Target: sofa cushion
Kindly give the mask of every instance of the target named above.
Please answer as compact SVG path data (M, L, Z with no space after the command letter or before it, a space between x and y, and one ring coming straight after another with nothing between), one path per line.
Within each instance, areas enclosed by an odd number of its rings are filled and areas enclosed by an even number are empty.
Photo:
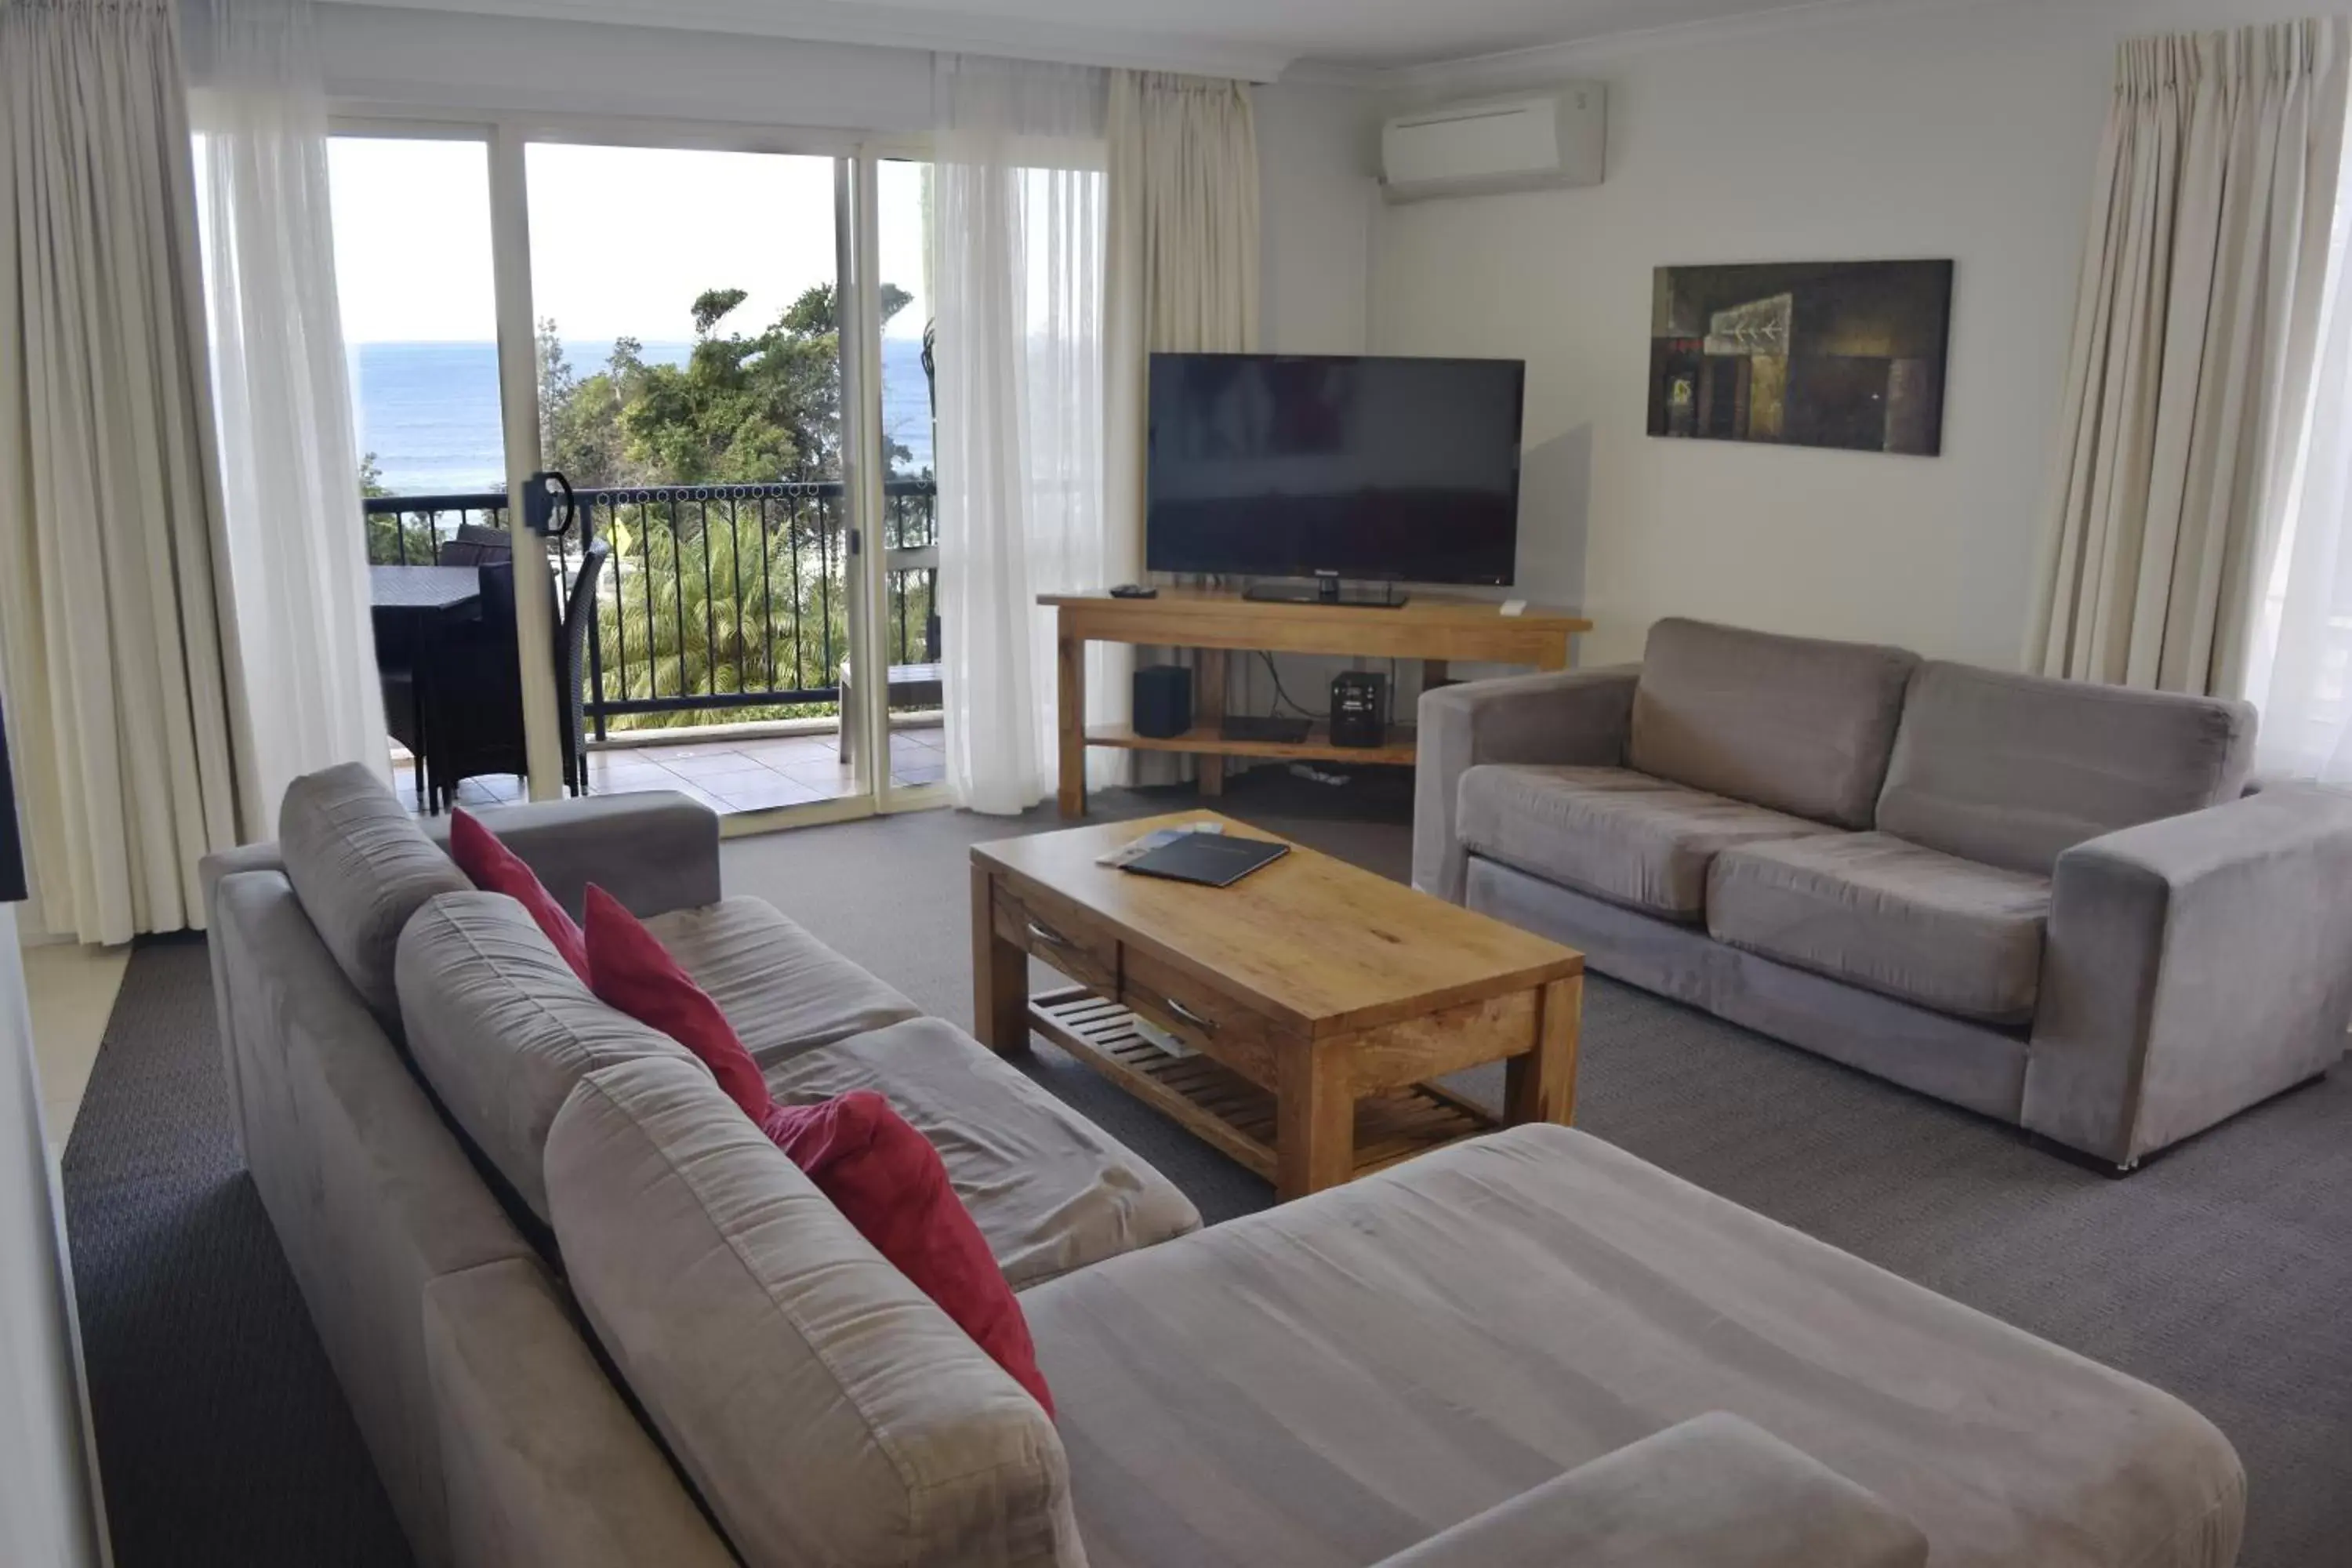
M712 905L653 917L645 924L694 981L716 1001L740 1038L763 1069L804 1050L920 1016L920 1009L890 986L833 951L761 899L730 897Z
M2252 765L2257 716L2248 703L2008 673L1934 661L1922 667L1913 682L1878 810L1877 826L1904 838L1986 863L2047 876L2062 851L2108 832L2220 804L2241 794Z
M1034 1346L1015 1297L971 1215L954 1191L937 1149L877 1091L857 1090L809 1105L776 1106L760 1122L762 1131L810 1178L852 1226L1052 1414L1051 1395L1035 1364Z
M1739 844L1834 832L1825 826L1622 768L1486 764L1467 769L1459 784L1458 836L1469 852L1636 909L1678 921L1696 921L1703 915L1707 869L1716 854Z
M302 907L345 976L386 1028L397 1032L401 1023L394 973L396 942L408 919L434 896L468 889L471 884L373 773L355 762L298 778L287 789L278 817L278 853Z
M607 891L592 882L585 891L585 946L591 990L604 1002L680 1044L707 1067L723 1089L755 1123L772 1109L772 1098L758 1068L713 999L692 981L658 941Z
M1633 703L1627 763L1636 770L1714 794L1852 828L1870 827L1916 656L1894 647L1780 636L1687 620L1665 619L1652 626Z
M541 1162L549 1128L577 1081L599 1067L649 1056L670 1058L704 1071L677 1043L592 995L520 904L501 895L471 891L437 897L416 914L400 938L397 964L398 987L412 1057L446 1110L530 1210L544 1221L550 1216Z
M1877 833L1822 837L1745 847L1717 856L1710 871L1706 900L1707 931L1718 941L1940 1011L2004 1024L2029 1022L2036 1004L2044 931L2052 898L2050 879L1966 860Z
M860 1089L877 1089L940 1151L950 1180L1016 1290L1116 1255L1199 1229L1202 1218L1192 1202L1157 1170L965 1033L942 1020L922 1017L793 1057L768 1071L769 1085L781 1100L808 1103Z
M547 1173L555 1228L576 1299L618 1371L750 1568L809 1564L1017 1567L1085 1563L1069 1505L1066 1458L1051 1420L1022 1387L857 1233L814 1185L690 1062L643 1059L591 1074L558 1117L547 1147Z
M1360 1568L1643 1437L1717 1409L1742 1417L1872 1492L1924 1532L1939 1568L2126 1564L2140 1568L2227 1568L2244 1517L2244 1474L2226 1438L2181 1402L1707 1193L1588 1135L1533 1124L1438 1151L1346 1185L1084 1270L1029 1292L1023 1301L1058 1405L1078 1517L1096 1568L1168 1568L1214 1562Z
M543 885L532 868L469 813L461 807L451 810L447 853L476 889L511 897L522 905L569 966L585 982L592 982L584 935L581 926Z

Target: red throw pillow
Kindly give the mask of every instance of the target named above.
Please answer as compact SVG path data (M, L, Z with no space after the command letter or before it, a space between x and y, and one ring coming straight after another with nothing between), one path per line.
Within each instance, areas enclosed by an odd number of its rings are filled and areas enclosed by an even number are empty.
M714 1001L692 981L651 932L609 893L593 883L586 889L586 957L591 990L608 1005L677 1040L702 1061L730 1098L756 1122L773 1110L772 1099L756 1065Z
M878 1252L937 1304L1053 1415L1054 1408L1020 1305L972 1217L950 1184L943 1163L931 1142L873 1091L856 1090L813 1105L774 1106L760 1125Z
M478 889L503 894L520 900L556 950L585 984L590 979L590 963L582 930L540 880L530 867L466 810L453 809L449 844L450 853L457 867Z

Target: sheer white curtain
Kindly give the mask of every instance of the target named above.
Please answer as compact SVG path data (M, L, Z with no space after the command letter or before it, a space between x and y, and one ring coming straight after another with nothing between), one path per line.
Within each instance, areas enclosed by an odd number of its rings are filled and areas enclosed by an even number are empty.
M41 925L103 942L203 922L197 860L236 841L238 805L217 524L184 83L172 0L15 0L0 6L0 650Z
M2338 190L2332 228L2332 254L2310 414L2295 448L2277 529L2278 542L2259 609L2245 693L2261 710L2257 766L2263 773L2352 785L2352 267L2347 264L2347 242L2352 242L2352 179Z
M2067 415L2030 663L2048 674L2185 691L2233 693L2242 685L2268 541L2293 440L2305 410L2346 119L2347 23L2336 18L2132 41L2123 45L2079 295L2064 405Z
M1054 792L1056 684L1053 615L1036 605L1039 594L1098 588L1116 578L1103 508L1104 72L1088 68L944 57L938 64L933 234L939 418L937 448L947 778L955 803L983 813L1018 813ZM1087 661L1087 714L1104 720L1126 702L1125 679L1110 650L1095 644Z
M258 808L247 831L268 837L276 805L292 777L339 763L357 760L389 780L388 747L372 637L357 450L336 289L329 186L327 110L310 0L189 0L185 7L192 122L199 139L201 215L231 605L231 642L247 744L240 749L240 788Z

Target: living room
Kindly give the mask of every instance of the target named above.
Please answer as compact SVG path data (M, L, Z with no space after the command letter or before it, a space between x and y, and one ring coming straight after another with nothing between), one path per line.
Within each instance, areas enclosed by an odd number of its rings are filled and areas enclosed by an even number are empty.
M0 271L4 825L0 851L8 1368L0 1552L10 1563L2099 1563L2352 1564L2346 1026L2352 1022L2352 621L2341 433L2352 374L2341 147L2352 25L2273 0L1481 0L1475 4L710 5L25 0L0 11L11 268ZM1313 545L1285 468L1316 409L1401 396L1422 429L1466 430L1497 373L1509 507ZM371 587L505 579L504 694L472 758ZM478 349L480 470L406 468L368 383L376 339ZM763 353L821 366L793 462L730 425L688 461L644 411L754 385ZM698 162L790 173L696 277L659 270L698 218ZM1178 423L1253 496L1213 559L1174 509ZM346 151L364 143L464 175L393 189L355 272ZM1361 466L1457 474L1475 441L1382 443L1370 420L1316 428ZM596 301L641 279L751 297L675 331ZM1537 138L1417 174L1399 133L1467 121ZM1171 880L1121 867L1148 827L1217 826ZM774 611L746 594L695 628L756 530ZM611 387L611 424L559 440L555 397ZM1239 406L1271 409L1254 479L1227 441ZM551 205L570 156L605 210Z

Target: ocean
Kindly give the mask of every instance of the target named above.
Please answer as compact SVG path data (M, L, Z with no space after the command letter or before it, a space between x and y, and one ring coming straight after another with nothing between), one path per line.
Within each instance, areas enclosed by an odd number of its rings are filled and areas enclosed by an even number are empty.
M503 489L504 468L496 344L488 342L373 342L353 345L349 353L361 451L373 454L385 487L401 494L456 494ZM917 339L892 337L883 340L883 403L886 435L913 455L899 465L901 472L920 473L931 467L932 450L929 391ZM566 342L564 354L575 372L584 376L602 367L610 354L610 343ZM642 349L647 363L683 364L692 346L683 342L647 343Z

